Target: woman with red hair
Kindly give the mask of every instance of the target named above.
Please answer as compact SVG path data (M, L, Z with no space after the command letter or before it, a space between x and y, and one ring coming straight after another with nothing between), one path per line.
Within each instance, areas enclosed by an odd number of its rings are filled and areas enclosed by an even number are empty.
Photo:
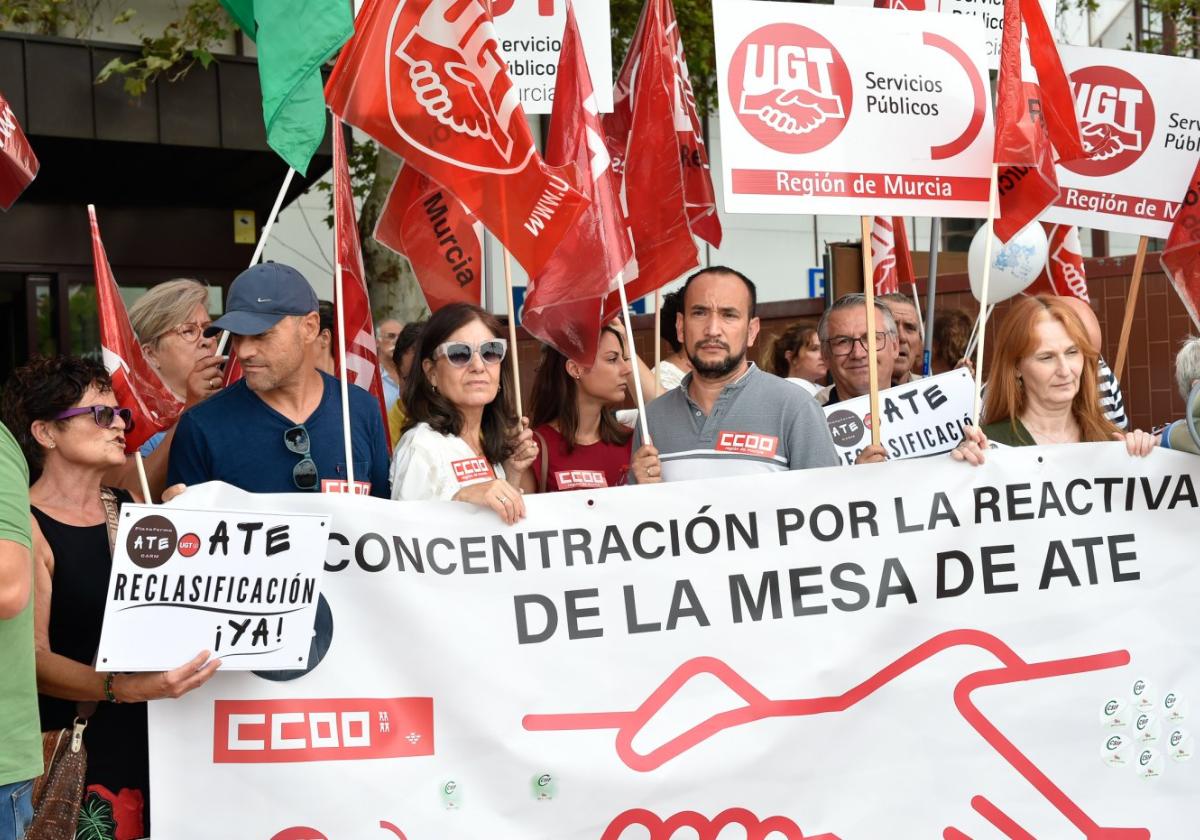
M951 454L958 459L980 464L989 441L1012 446L1021 446L1123 440L1130 455L1147 455L1156 444L1155 437L1142 431L1123 432L1107 419L1097 397L1098 357L1077 314L1055 296L1024 297L1015 304L997 330L983 413L983 429L967 429L963 444Z

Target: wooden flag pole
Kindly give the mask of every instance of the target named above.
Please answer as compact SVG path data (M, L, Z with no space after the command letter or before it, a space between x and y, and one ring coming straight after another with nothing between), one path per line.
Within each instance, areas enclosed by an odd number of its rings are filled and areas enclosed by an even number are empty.
M975 369L975 387L972 424L978 428L981 410L983 375L983 364L986 328L983 322L986 316L992 258L994 221L996 205L995 193L997 188L998 166L993 164L989 183L988 206L985 228L986 232L983 275L981 280L980 301L980 322L977 339Z
M643 443L647 444L652 443L649 433L643 392L640 373L638 366L636 349L634 345L634 338L625 286L623 272L618 275L617 281L623 323L629 347L627 348L635 364L634 369L634 380L635 394Z
M662 301L661 290L656 289L654 295L654 364L656 397L662 390L662 378L661 363L662 359L661 346L662 336L661 325L661 313Z
M154 504L150 490L142 456L140 450L135 450L134 455L140 485L143 496L143 504Z
M358 492L355 482L348 391L348 372L346 366L346 343L345 336L346 330L344 296L342 288L342 266L340 258L335 264L334 292L335 296L339 367L343 434L348 486L347 491L352 494Z
M912 294L918 322L918 332L924 335L925 331L924 321L918 288L916 282L911 283ZM916 363L917 359L912 362Z
M511 256L505 247L502 252L504 256L503 263L508 309L509 352L512 368L515 392L515 402L518 424L524 416L521 383L518 356L516 321L516 309L514 299L511 262Z
M876 335L876 318L871 237L873 216L861 216L862 240L862 257L866 311L867 346L869 366L869 397L871 424L871 441L873 446L880 446L879 384L878 377Z
M1118 381L1122 380L1126 360L1133 319L1140 294L1140 288L1148 245L1148 237L1144 235L1139 238L1129 293L1127 298L1115 365L1113 372Z

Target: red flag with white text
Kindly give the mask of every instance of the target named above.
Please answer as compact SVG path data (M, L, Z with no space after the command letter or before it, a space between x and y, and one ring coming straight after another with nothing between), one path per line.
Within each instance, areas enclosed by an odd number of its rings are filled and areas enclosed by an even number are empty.
M335 319L333 336L337 347L339 329L345 329L345 363L350 375L349 382L366 390L376 397L380 408L384 431L388 433L388 407L385 400L372 316L366 283L344 137L345 132L340 122L335 120L333 130L333 196L335 224L335 257L341 268L340 288L336 290L341 304L341 320ZM334 351L335 376L341 377L339 352Z
M19 124L11 107L0 93L0 209L9 210L20 195L36 176L39 169L39 163Z
M684 197L691 233L718 248L722 240L722 230L717 209L703 127L697 110L679 27L671 0L647 0L614 87L612 113L605 115L602 121L609 153L616 173L623 178L636 97L637 74L647 48L659 36L646 30L652 5L668 42L670 56L669 75L673 103L671 121L676 134L678 159L683 163Z
M605 299L627 275L634 254L620 204L619 187L605 146L595 96L572 6L568 5L545 157L552 166L574 167L577 183L590 202L543 270L530 280L521 323L531 333L580 364L590 367L595 358Z
M874 294L879 295L894 293L899 290L894 217L882 216L874 216L870 239L872 257Z
M451 302L479 304L481 295L482 259L481 226L452 193L405 163L391 187L373 234L376 240L407 258L411 264L429 309L434 312Z
M1174 221L1161 256L1161 263L1197 327L1200 327L1200 161L1190 180L1179 211Z
M89 204L88 211L91 230L100 338L103 363L112 380L113 391L119 405L132 410L133 428L125 431L125 448L127 453L133 453L150 437L173 426L184 407L183 403L169 388L150 365L134 332L104 248L94 207Z
M546 166L535 148L530 128L502 56L489 12L481 0L366 0L356 19L356 34L344 47L326 85L326 97L333 113L361 129L427 176L449 189L493 232L531 276L540 271L587 202L563 175Z
M1073 296L1087 302L1089 297L1081 244L1077 227L1073 225L1057 224L1041 222L1047 234L1049 244L1045 268L1026 291L1028 295L1045 294L1059 296Z

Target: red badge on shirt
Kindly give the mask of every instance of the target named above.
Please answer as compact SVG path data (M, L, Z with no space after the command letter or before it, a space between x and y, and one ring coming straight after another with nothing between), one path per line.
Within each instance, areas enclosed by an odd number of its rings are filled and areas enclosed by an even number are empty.
M604 472L593 470L565 470L555 472L554 476L559 490L595 489L609 487Z
M779 441L778 436L732 431L721 431L718 435L715 448L717 451L730 452L768 458L773 458L777 453Z
M491 466L485 458L479 457L473 457L450 462L455 476L459 483L463 484L485 478L495 478Z

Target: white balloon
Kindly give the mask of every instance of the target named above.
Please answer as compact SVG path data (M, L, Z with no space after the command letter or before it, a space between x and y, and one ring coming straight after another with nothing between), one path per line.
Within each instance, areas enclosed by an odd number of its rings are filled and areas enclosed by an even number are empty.
M1034 282L1045 266L1048 253L1048 238L1041 224L1035 220L1021 230L1008 243L1002 244L993 234L992 241L992 264L989 278L988 299L985 303L992 304L1005 300L1021 292ZM981 300L986 226L979 229L973 239L968 252L968 273L972 294Z

